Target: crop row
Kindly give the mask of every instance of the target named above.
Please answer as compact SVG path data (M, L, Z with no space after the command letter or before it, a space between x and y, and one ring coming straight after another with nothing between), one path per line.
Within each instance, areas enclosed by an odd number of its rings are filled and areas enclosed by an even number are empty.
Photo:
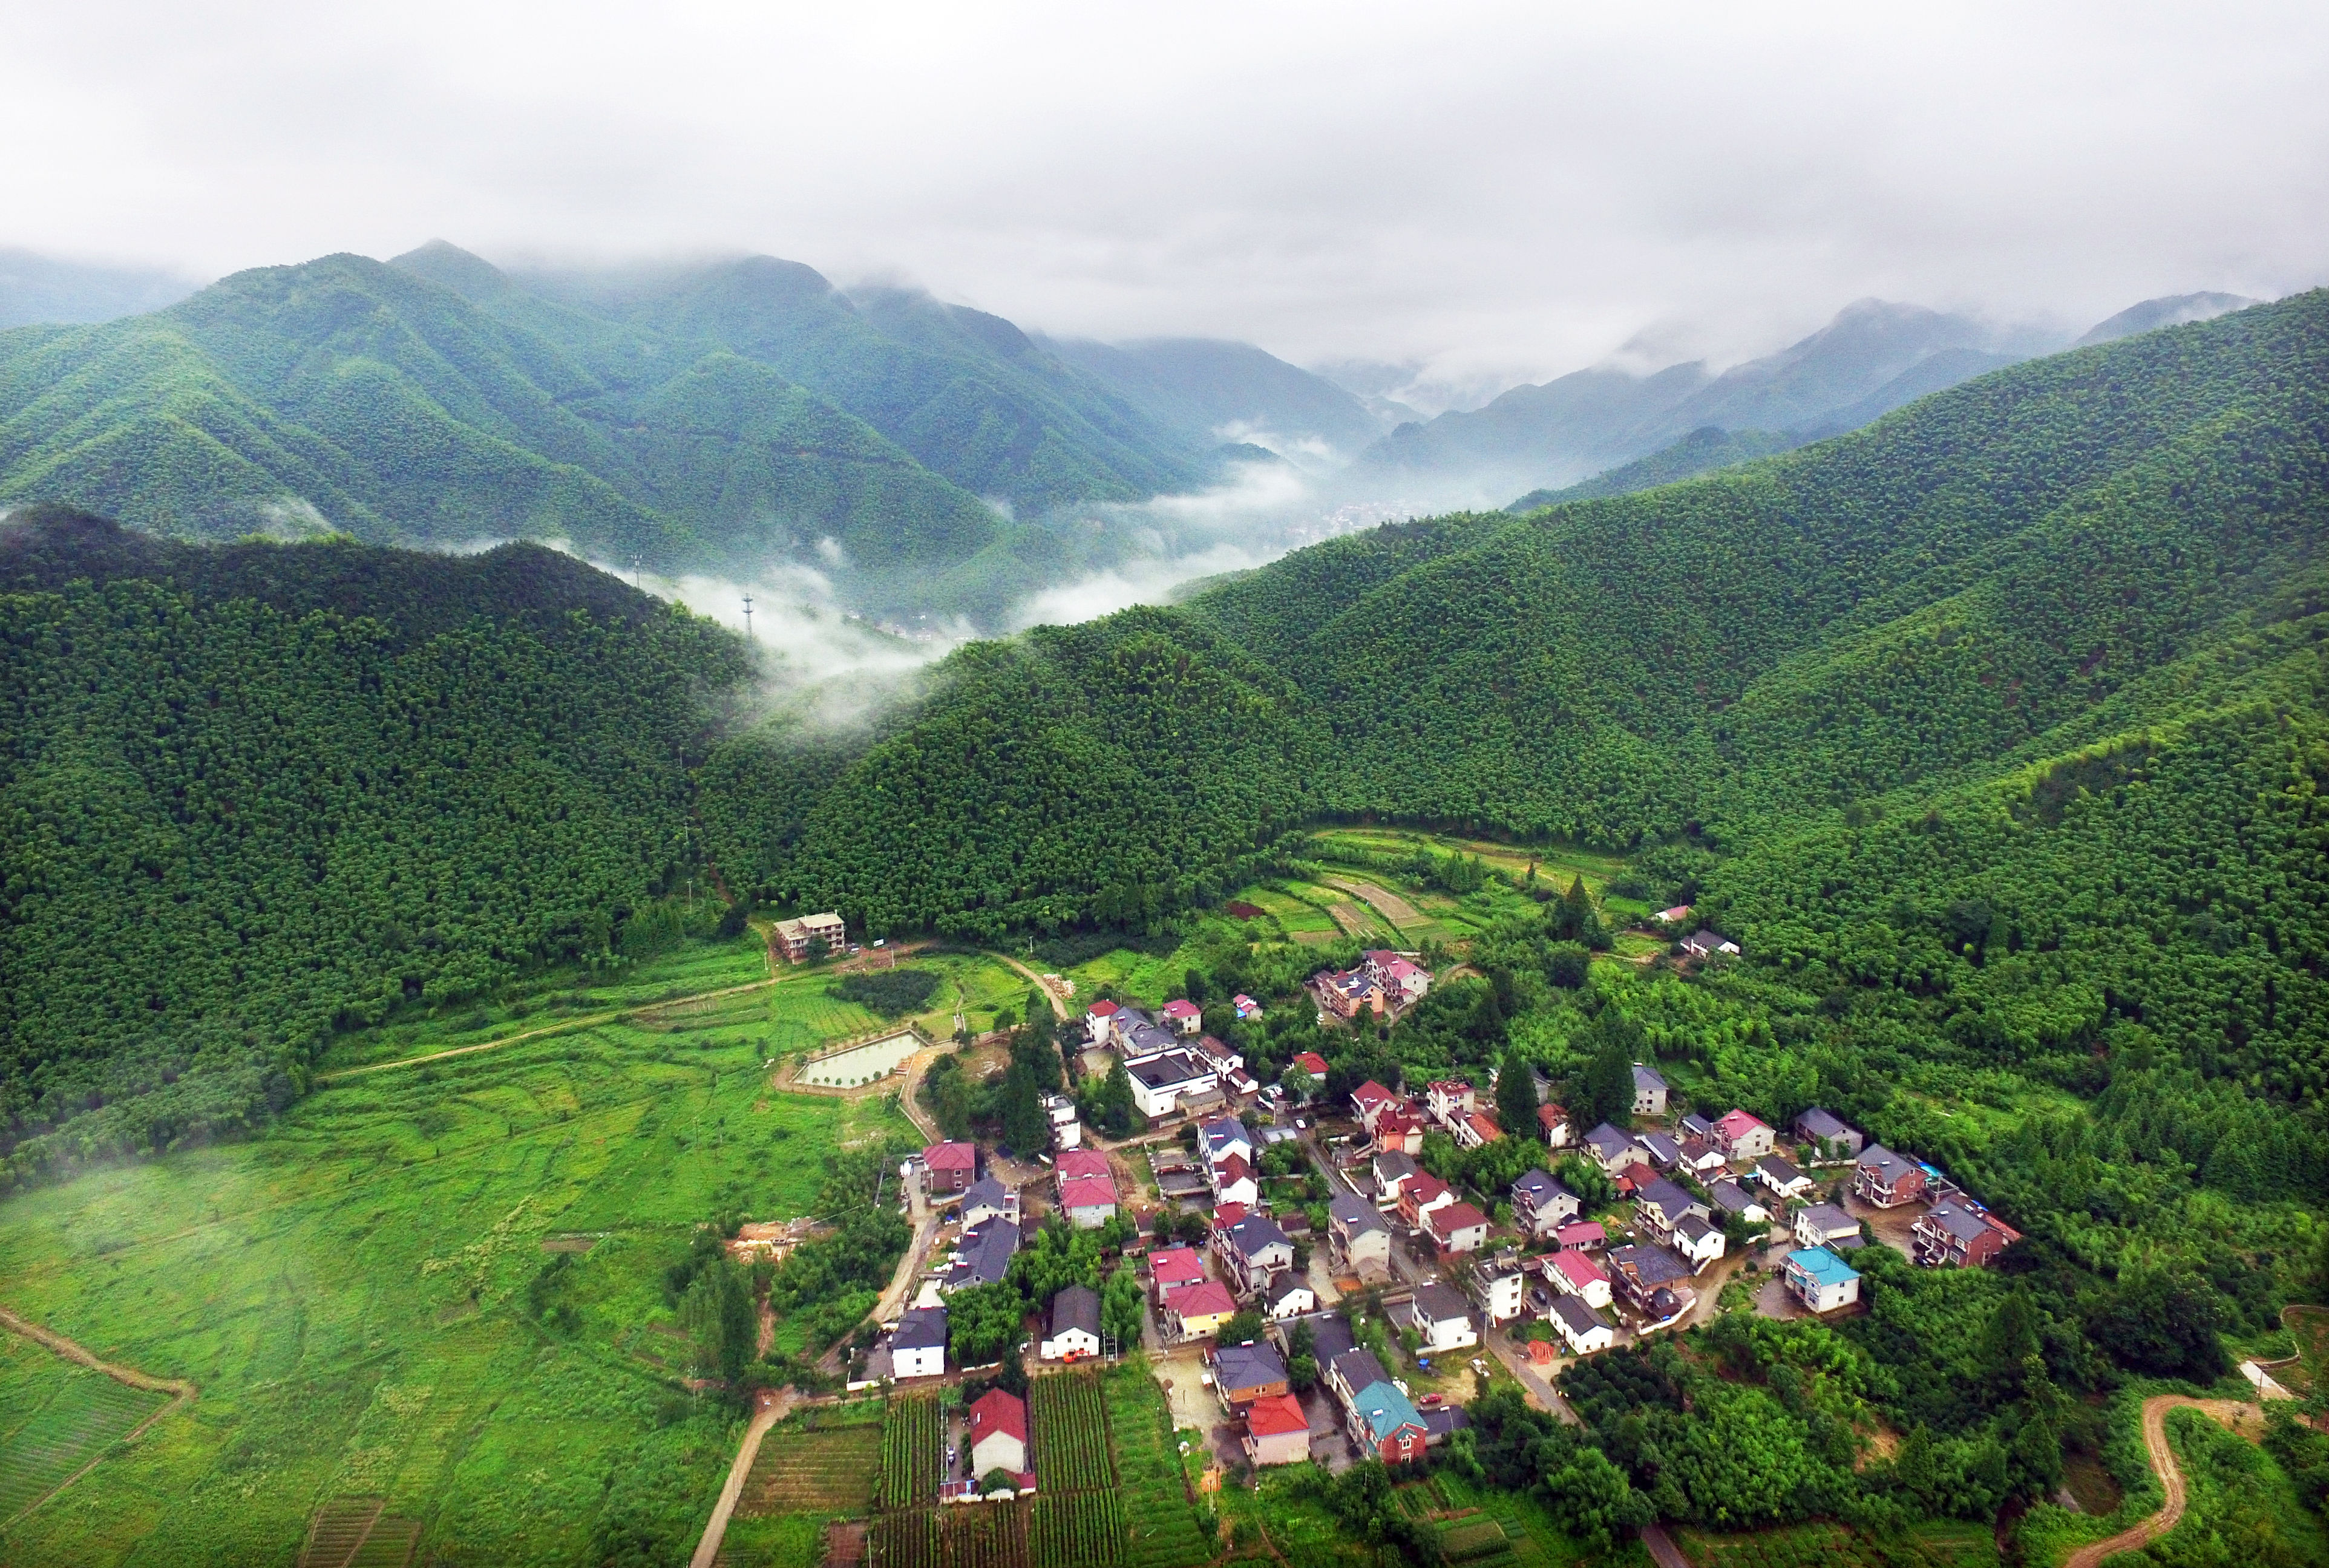
M1034 1568L1072 1568L1123 1563L1126 1554L1127 1527L1122 1498L1111 1490L1062 1495L1042 1493L1034 1502L1028 1527L1029 1551Z
M894 1398L890 1404L883 1426L879 1503L883 1509L906 1508L932 1499L941 1478L943 1461L940 1418L936 1400L929 1396Z
M1181 1568L1211 1561L1215 1554L1189 1501L1169 1413L1153 1379L1139 1366L1125 1366L1109 1374L1105 1386L1107 1411L1127 1516L1127 1561L1136 1568Z
M1114 1488L1116 1482L1105 1406L1098 1379L1089 1374L1073 1373L1034 1379L1030 1387L1036 1470L1045 1493Z
M0 1519L6 1519L61 1482L159 1406L166 1396L131 1389L97 1373L74 1376L49 1403L0 1445Z

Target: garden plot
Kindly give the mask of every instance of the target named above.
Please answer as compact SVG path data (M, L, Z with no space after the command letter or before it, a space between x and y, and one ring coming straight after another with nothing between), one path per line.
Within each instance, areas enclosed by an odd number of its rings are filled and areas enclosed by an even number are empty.
M53 1364L48 1367L27 1362L22 1399L12 1398L5 1413L11 1427L0 1432L0 1524L5 1524L67 1481L168 1402L168 1395L131 1388L93 1370L56 1360L34 1347L31 1353Z

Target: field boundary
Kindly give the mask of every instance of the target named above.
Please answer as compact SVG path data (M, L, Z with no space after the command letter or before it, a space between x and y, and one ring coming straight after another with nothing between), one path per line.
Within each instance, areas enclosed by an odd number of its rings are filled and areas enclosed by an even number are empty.
M142 1392L171 1394L174 1397L102 1450L81 1467L0 1525L11 1525L29 1516L96 1468L116 1444L131 1443L165 1416L193 1402L199 1390L188 1380L162 1378L128 1367L104 1361L76 1342L0 1306L0 1327L38 1343L52 1353Z

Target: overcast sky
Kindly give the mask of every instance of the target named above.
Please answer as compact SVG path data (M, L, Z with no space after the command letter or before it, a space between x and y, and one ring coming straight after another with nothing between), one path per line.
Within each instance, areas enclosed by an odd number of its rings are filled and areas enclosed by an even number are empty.
M383 257L438 235L498 258L762 250L809 262L839 280L887 276L1060 333L1240 336L1298 361L1352 355L1425 360L1447 373L1538 379L1634 344L1654 359L1763 351L1866 295L2082 325L2140 297L2206 287L2278 296L2329 273L2329 6L2319 5L848 5L150 0L0 1L0 244L220 272L348 249Z

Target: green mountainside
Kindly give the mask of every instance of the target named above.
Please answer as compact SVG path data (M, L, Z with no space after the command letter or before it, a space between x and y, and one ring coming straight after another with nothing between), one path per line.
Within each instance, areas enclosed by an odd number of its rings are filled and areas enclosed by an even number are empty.
M375 1018L403 998L476 995L522 970L620 950L630 924L688 858L691 766L747 666L739 639L552 551L517 544L459 560L335 543L203 548L156 541L73 513L14 519L0 533L0 1138L12 1174L243 1129L302 1092L311 1055L331 1030Z
M1271 670L1268 826L1307 813L1463 826L1700 859L1709 905L1754 955L1833 984L1878 983L1947 995L1937 1014L1950 1028L2039 1051L2079 1051L2111 1019L2174 1019L2178 1042L2296 1096L2313 1094L2329 1061L2318 785L2329 765L2321 702L2329 296L2316 295L1996 372L1831 441L1679 485L1514 517L1496 513L1389 527L1309 549L1189 602L1075 630L1076 640L1163 642L1208 678L1258 692ZM957 656L965 678L857 764L748 875L769 889L872 915L981 930L1123 917L1109 887L1152 842L1179 846L1172 876L1140 873L1164 904L1197 895L1258 844L1259 814L1234 800L1166 793L1139 837L1053 855L1053 822L996 809L977 855L1010 872L965 880L950 870L964 829L1020 769L965 749L966 735L1073 736L1124 702L1117 665L1061 666L1033 639ZM973 765L931 779L920 811L894 816L875 783L900 755L963 756ZM1253 764L1232 750L1212 771L1240 775ZM1043 677L990 678L1027 661ZM1079 803L1084 822L1118 808Z
M164 311L90 326L0 332L0 502L68 502L179 538L299 537L335 530L381 543L460 545L516 535L567 540L598 558L674 569L751 572L789 559L825 572L866 606L985 610L1017 534L997 505L1035 515L1078 502L1139 500L1206 473L1202 452L998 319L893 290L853 302L808 268L763 257L636 281L543 278L529 289L468 253L438 243L385 265L351 255L237 274Z
M1690 433L1669 446L1564 488L1534 490L1504 508L1513 514L1524 514L1569 502L1608 498L1653 488L1793 448L1804 442L1787 435L1756 430L1729 431L1709 425Z

